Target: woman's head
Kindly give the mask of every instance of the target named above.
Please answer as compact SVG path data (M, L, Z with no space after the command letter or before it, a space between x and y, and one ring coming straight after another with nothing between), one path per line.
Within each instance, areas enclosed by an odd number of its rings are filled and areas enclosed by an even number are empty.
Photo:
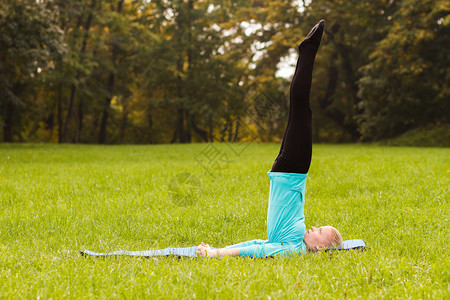
M332 247L341 247L343 240L341 235L337 229L331 226L323 226L319 228L313 226L304 234L304 241L306 245L308 250L312 251L316 251Z

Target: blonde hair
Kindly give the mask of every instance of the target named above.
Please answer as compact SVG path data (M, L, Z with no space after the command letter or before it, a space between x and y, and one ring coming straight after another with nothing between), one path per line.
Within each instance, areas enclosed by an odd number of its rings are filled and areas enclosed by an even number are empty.
M333 235L329 242L329 244L325 246L327 247L330 248L341 248L343 244L343 239L340 233L336 228L332 227L332 231Z

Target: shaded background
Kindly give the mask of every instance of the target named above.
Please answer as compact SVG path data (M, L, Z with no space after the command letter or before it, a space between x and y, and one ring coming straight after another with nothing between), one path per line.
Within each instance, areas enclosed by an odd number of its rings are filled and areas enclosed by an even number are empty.
M448 88L450 64L450 5L448 1L377 0L371 1L349 0L314 0L310 1L274 0L203 1L185 0L146 1L118 0L20 0L0 2L0 131L2 142L96 143L102 144L139 143L241 142L252 141L272 142L281 139L286 121L290 80L297 55L295 47L321 18L326 20L326 31L316 60L311 99L314 117L314 142L388 141L402 144L450 146L450 92ZM257 108L276 103L269 116ZM254 115L263 117L264 122L258 122Z

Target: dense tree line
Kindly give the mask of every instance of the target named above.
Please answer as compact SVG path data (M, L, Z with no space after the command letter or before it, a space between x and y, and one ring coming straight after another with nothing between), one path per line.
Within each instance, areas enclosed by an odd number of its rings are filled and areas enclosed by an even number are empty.
M146 143L212 141L244 141L256 136L263 141L270 141L280 137L285 125L290 80L276 76L279 61L288 56L296 57L296 46L318 20L327 19L326 32L316 63L312 96L312 103L315 114L314 138L319 141L342 141L375 140L395 136L416 127L439 126L449 123L450 41L450 3L443 0L377 0L371 1L345 0L317 0L305 1L283 0L49 0L0 1L0 122L3 141L39 141L69 143ZM254 118L261 103L275 107L277 111L261 122Z

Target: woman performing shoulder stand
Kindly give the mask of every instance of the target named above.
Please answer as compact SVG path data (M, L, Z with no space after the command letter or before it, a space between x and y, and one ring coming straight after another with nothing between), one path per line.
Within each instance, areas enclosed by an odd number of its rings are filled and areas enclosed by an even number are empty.
M268 175L270 179L270 188L267 221L268 240L253 240L217 249L212 248L202 242L195 252L201 256L220 257L228 255L235 256L246 256L258 258L279 255L302 254L308 251L316 251L330 247L342 247L342 238L338 230L331 226L313 227L306 231L304 213L305 189L307 174L310 166L312 151L312 113L309 102L313 67L315 59L322 37L324 29L324 19L312 28L308 35L298 46L299 56L297 61L296 68L290 87L290 111L287 125L282 142L280 151Z

